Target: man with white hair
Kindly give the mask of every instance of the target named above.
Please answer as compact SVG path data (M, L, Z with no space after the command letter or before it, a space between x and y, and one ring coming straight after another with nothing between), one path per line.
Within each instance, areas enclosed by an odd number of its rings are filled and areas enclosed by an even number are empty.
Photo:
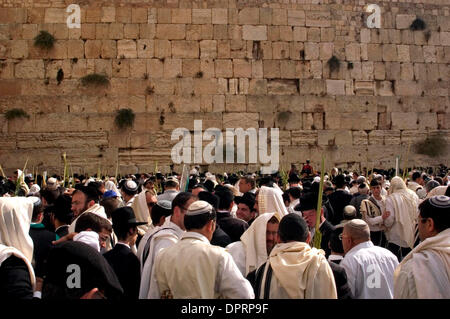
M429 198L420 204L419 209L420 210L418 227L421 243L412 250L403 260L397 268L394 274L394 297L404 299L450 299L450 197L441 195Z
M348 278L348 282L354 296L358 299L392 299L394 292L393 278L395 269L399 263L396 256L386 249L373 245L370 239L370 229L366 222L360 219L354 219L344 225L342 236L342 242L345 254L344 258L340 264L345 270Z

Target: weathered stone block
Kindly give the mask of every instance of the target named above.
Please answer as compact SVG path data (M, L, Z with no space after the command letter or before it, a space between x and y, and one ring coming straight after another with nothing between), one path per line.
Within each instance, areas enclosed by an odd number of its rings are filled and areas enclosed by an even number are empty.
M327 92L327 94L332 95L345 95L345 80L326 80Z
M418 127L418 118L417 113L410 112L406 113L397 112L393 112L391 113L392 125L392 129L402 130L406 129L417 129Z
M44 77L44 64L42 60L24 60L15 65L15 77L21 79L32 79L36 78L43 79Z
M250 128L258 128L259 126L258 127L259 114L257 113L244 113L241 112L237 113L224 113L223 116L223 127L226 128L241 128L245 129Z
M259 26L247 25L243 25L243 30L242 28L243 34L243 39L246 40L263 41L267 40L267 26Z
M263 62L263 66L264 78L280 78L281 75L280 70L280 61L278 60L264 60Z
M247 60L239 59L234 59L233 62L233 71L234 77L239 78L251 78L252 69L251 62Z
M172 47L172 56L176 58L198 58L199 56L199 46L198 41L171 41Z
M396 28L399 29L409 29L412 23L416 18L416 15L401 14L397 14L396 17Z
M125 24L124 27L124 38L127 39L135 39L139 38L139 33L140 31L139 24Z
M195 24L211 24L212 20L212 14L211 9L192 9L192 23Z
M137 53L136 42L133 40L121 40L117 41L117 58L129 58L134 59L132 58L137 58Z
M216 77L226 78L230 78L233 77L233 65L231 60L220 59L216 59L218 60L215 60L215 71Z
M305 60L318 60L320 51L319 49L319 45L318 43L308 42L306 43L305 44Z
M200 57L203 58L217 58L217 41L215 40L203 40L201 41L200 42Z
M287 15L287 21L288 25L293 26L304 26L305 24L306 17L305 16L305 11L301 10L288 10Z
M192 20L192 13L191 9L171 9L171 22L177 24L190 24Z
M184 39L186 36L186 26L183 24L157 24L156 29L156 38L158 39L179 40Z
M164 78L174 78L182 75L182 66L181 59L165 59L164 64Z
M228 22L228 9L224 8L212 8L212 24L225 24L225 26Z
M401 80L395 82L395 94L399 96L420 96L423 90L422 83L414 81L401 81Z
M155 47L154 42L153 40L152 40L141 39L137 40L137 54L138 58L152 58L154 55L154 51Z

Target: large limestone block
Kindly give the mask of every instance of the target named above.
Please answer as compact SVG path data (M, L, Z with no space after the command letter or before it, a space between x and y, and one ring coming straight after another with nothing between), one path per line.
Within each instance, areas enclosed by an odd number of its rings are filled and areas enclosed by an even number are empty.
M259 114L257 113L244 113L240 112L242 113L224 113L223 116L223 127L226 128L244 128L242 129L253 128L258 129L259 125L258 126Z
M267 40L267 26L259 26L247 25L243 25L242 31L243 37L244 40L263 41Z
M418 114L416 113L410 112L406 113L400 112L394 112L391 114L392 122L392 129L417 129L418 125Z

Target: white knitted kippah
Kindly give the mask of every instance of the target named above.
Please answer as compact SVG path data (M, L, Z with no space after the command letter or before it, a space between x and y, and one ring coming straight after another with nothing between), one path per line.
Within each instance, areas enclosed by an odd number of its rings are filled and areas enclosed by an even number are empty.
M192 216L197 215L204 214L212 211L213 208L208 202L204 201L194 201L189 207L187 213L186 211L186 215Z

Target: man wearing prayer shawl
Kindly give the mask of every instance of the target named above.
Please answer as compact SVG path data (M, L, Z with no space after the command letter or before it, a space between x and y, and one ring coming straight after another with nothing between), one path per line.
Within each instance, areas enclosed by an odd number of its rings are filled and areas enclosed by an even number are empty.
M31 199L22 197L14 197L10 198L4 197L0 197L0 296L1 300L10 299L32 299L36 283L34 271L31 262L33 255L33 242L29 234L30 225L33 211L33 202Z
M240 241L235 242L227 246L226 249L232 256L236 264L243 275L246 276L251 272L256 269L266 261L272 249L277 243L277 235L279 220L276 213L266 213L258 216L252 224L243 234Z
M155 259L160 251L177 243L185 231L184 220L184 215L190 205L195 201L195 197L191 193L185 192L180 192L173 200L170 207L171 215L166 219L166 223L161 226L157 226L146 233L140 243L138 249L138 255L141 265L141 279L139 293L139 299L160 299L159 291L154 287L156 280L154 269ZM163 200L158 202L159 204L155 205L153 209L163 210L168 208L160 207L159 205L171 202Z
M254 299L253 290L249 282L244 278L234 262L230 254L226 252L224 248L209 244L215 229L216 212L210 204L204 201L196 201L190 205L184 217L184 222L187 232L183 234L179 242L163 250L156 256L155 267L156 285L159 291L161 299L212 299L218 298L241 299Z
M256 276L256 285L255 294L257 299L337 299L337 293L333 273L326 259L323 251L315 248L311 248L309 244L311 237L305 220L297 214L290 214L283 217L280 222L278 231L281 243L277 244L271 251L268 261L257 269Z
M450 197L441 195L426 199L419 207L420 212L418 225L419 235L421 243L412 250L403 260L396 269L394 275L394 298L409 299L426 299L430 298L437 299L450 299Z
M263 186L257 191L256 201L255 205L258 210L259 215L266 213L272 213L277 212L282 217L288 214L288 212L283 200L282 196L283 192L278 188Z
M387 199L386 200L386 207L385 218L383 224L387 228L385 232L387 239L389 243L387 248L396 255L400 262L414 246L415 238L415 229L417 222L419 198L412 190L408 189L405 183L400 177L396 176L391 181Z

